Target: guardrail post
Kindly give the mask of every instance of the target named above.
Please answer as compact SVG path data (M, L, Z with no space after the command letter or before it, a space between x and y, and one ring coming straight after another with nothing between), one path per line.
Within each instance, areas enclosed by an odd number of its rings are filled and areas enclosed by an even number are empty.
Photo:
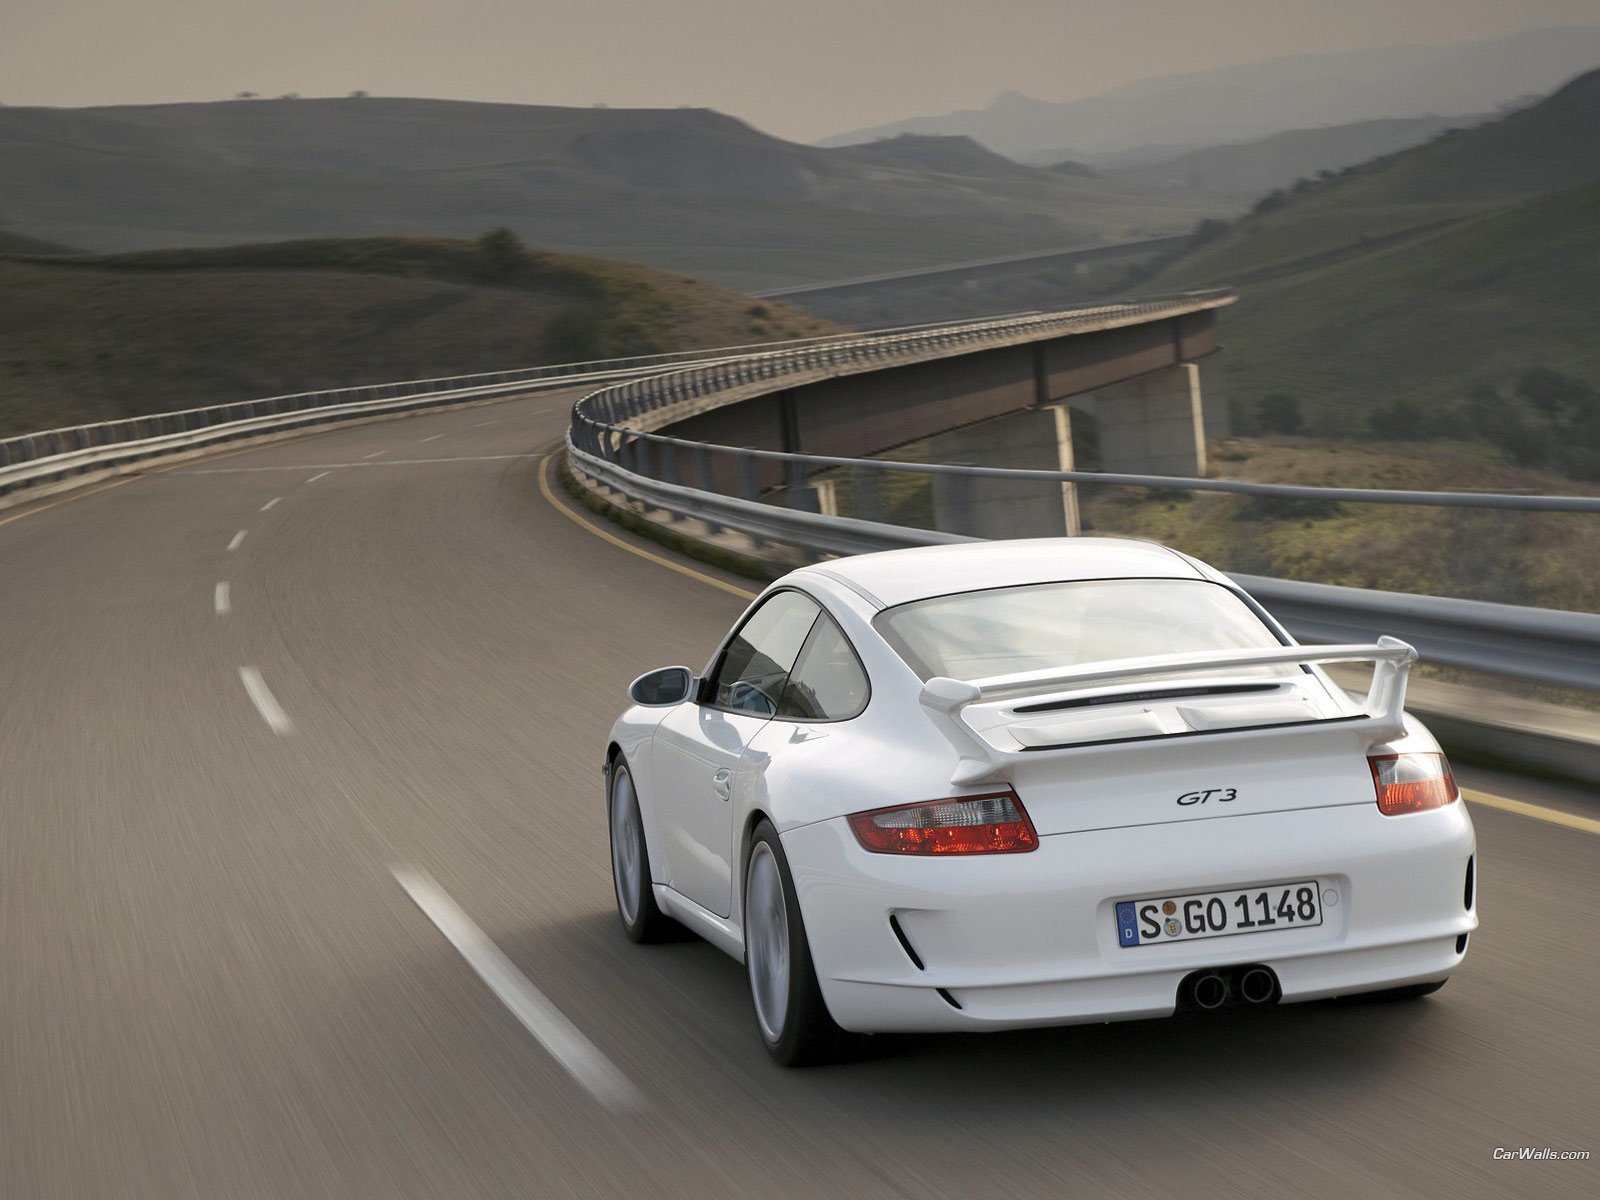
M760 498L760 490L757 475L757 464L754 458L741 450L736 455L737 488L740 498L752 502L758 502ZM767 544L762 537L750 533L752 543L758 550Z
M740 450L736 457L737 486L739 498L752 502L759 502L760 494L756 471L756 460Z
M808 508L807 499L807 476L804 464L794 459L785 459L786 489L788 493L788 506L796 508Z
M704 444L697 444L693 452L693 463L696 485L701 490L707 492L715 492L709 457L709 452ZM722 530L722 526L706 519L705 524L708 533L714 535L719 534Z
M969 517L972 499L971 477L965 474L957 473L943 476L943 504L935 503L932 524L937 532L963 533L963 528L941 529L938 513L941 506L957 518L946 524L963 524L962 518Z
M884 519L884 509L882 491L882 472L880 468L863 464L853 470L851 482L853 515L861 519L881 523Z

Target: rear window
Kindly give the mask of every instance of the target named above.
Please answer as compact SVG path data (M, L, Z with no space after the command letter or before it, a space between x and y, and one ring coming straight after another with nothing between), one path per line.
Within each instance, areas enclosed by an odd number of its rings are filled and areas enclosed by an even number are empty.
M1232 649L1270 648L1282 644L1251 608L1225 587L1201 580L1137 579L1064 582L967 592L909 603L880 612L873 622L880 633L922 679L938 676L967 680L1134 657ZM1292 674L1296 668L1253 668L1251 673Z

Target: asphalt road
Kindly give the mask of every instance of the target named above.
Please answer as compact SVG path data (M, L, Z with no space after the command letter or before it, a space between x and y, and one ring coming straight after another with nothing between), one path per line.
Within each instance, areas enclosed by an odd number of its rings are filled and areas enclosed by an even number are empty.
M783 1072L761 1053L739 967L702 943L635 948L614 927L598 767L605 731L634 673L673 661L698 665L743 602L735 595L616 547L560 512L540 491L541 452L558 437L568 397L553 395L335 432L185 465L65 502L0 513L0 1194L9 1198L555 1197L1584 1196L1600 1195L1600 1162L1495 1162L1497 1146L1599 1151L1600 836L1478 805L1483 926L1459 975L1435 998L1398 1007L1322 1007L1004 1035L878 1040L865 1060L826 1070ZM633 1106L605 1104L563 1067L466 963L477 930L577 1029L578 1051L626 1080ZM453 943L396 881L398 865L425 873L474 925ZM1525 801L1600 816L1600 801L1570 789L1469 774L1466 782Z

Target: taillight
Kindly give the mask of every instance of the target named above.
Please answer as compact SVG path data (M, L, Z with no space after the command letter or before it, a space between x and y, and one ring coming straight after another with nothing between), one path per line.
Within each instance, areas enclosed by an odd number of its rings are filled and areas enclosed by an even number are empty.
M875 853L942 855L1015 853L1036 850L1039 838L1017 795L1007 792L891 807L852 814L847 818L862 848Z
M1396 816L1443 807L1459 799L1459 792L1446 757L1442 754L1428 753L1370 756L1369 763L1375 783L1377 804L1383 815Z

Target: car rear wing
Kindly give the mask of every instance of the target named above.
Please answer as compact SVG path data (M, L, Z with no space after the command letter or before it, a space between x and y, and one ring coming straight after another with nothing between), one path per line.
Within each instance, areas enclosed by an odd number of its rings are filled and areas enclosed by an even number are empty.
M936 676L925 681L919 698L930 718L950 742L960 758L951 782L957 786L991 781L1003 770L1010 753L994 748L960 717L966 706L1004 695L1025 696L1076 686L1165 677L1198 671L1227 670L1275 665L1299 665L1371 661L1375 666L1363 707L1365 716L1361 726L1377 741L1398 737L1404 732L1404 703L1408 673L1419 654L1411 645L1387 636L1370 645L1288 646L1257 650L1225 650L1121 659L962 681Z

